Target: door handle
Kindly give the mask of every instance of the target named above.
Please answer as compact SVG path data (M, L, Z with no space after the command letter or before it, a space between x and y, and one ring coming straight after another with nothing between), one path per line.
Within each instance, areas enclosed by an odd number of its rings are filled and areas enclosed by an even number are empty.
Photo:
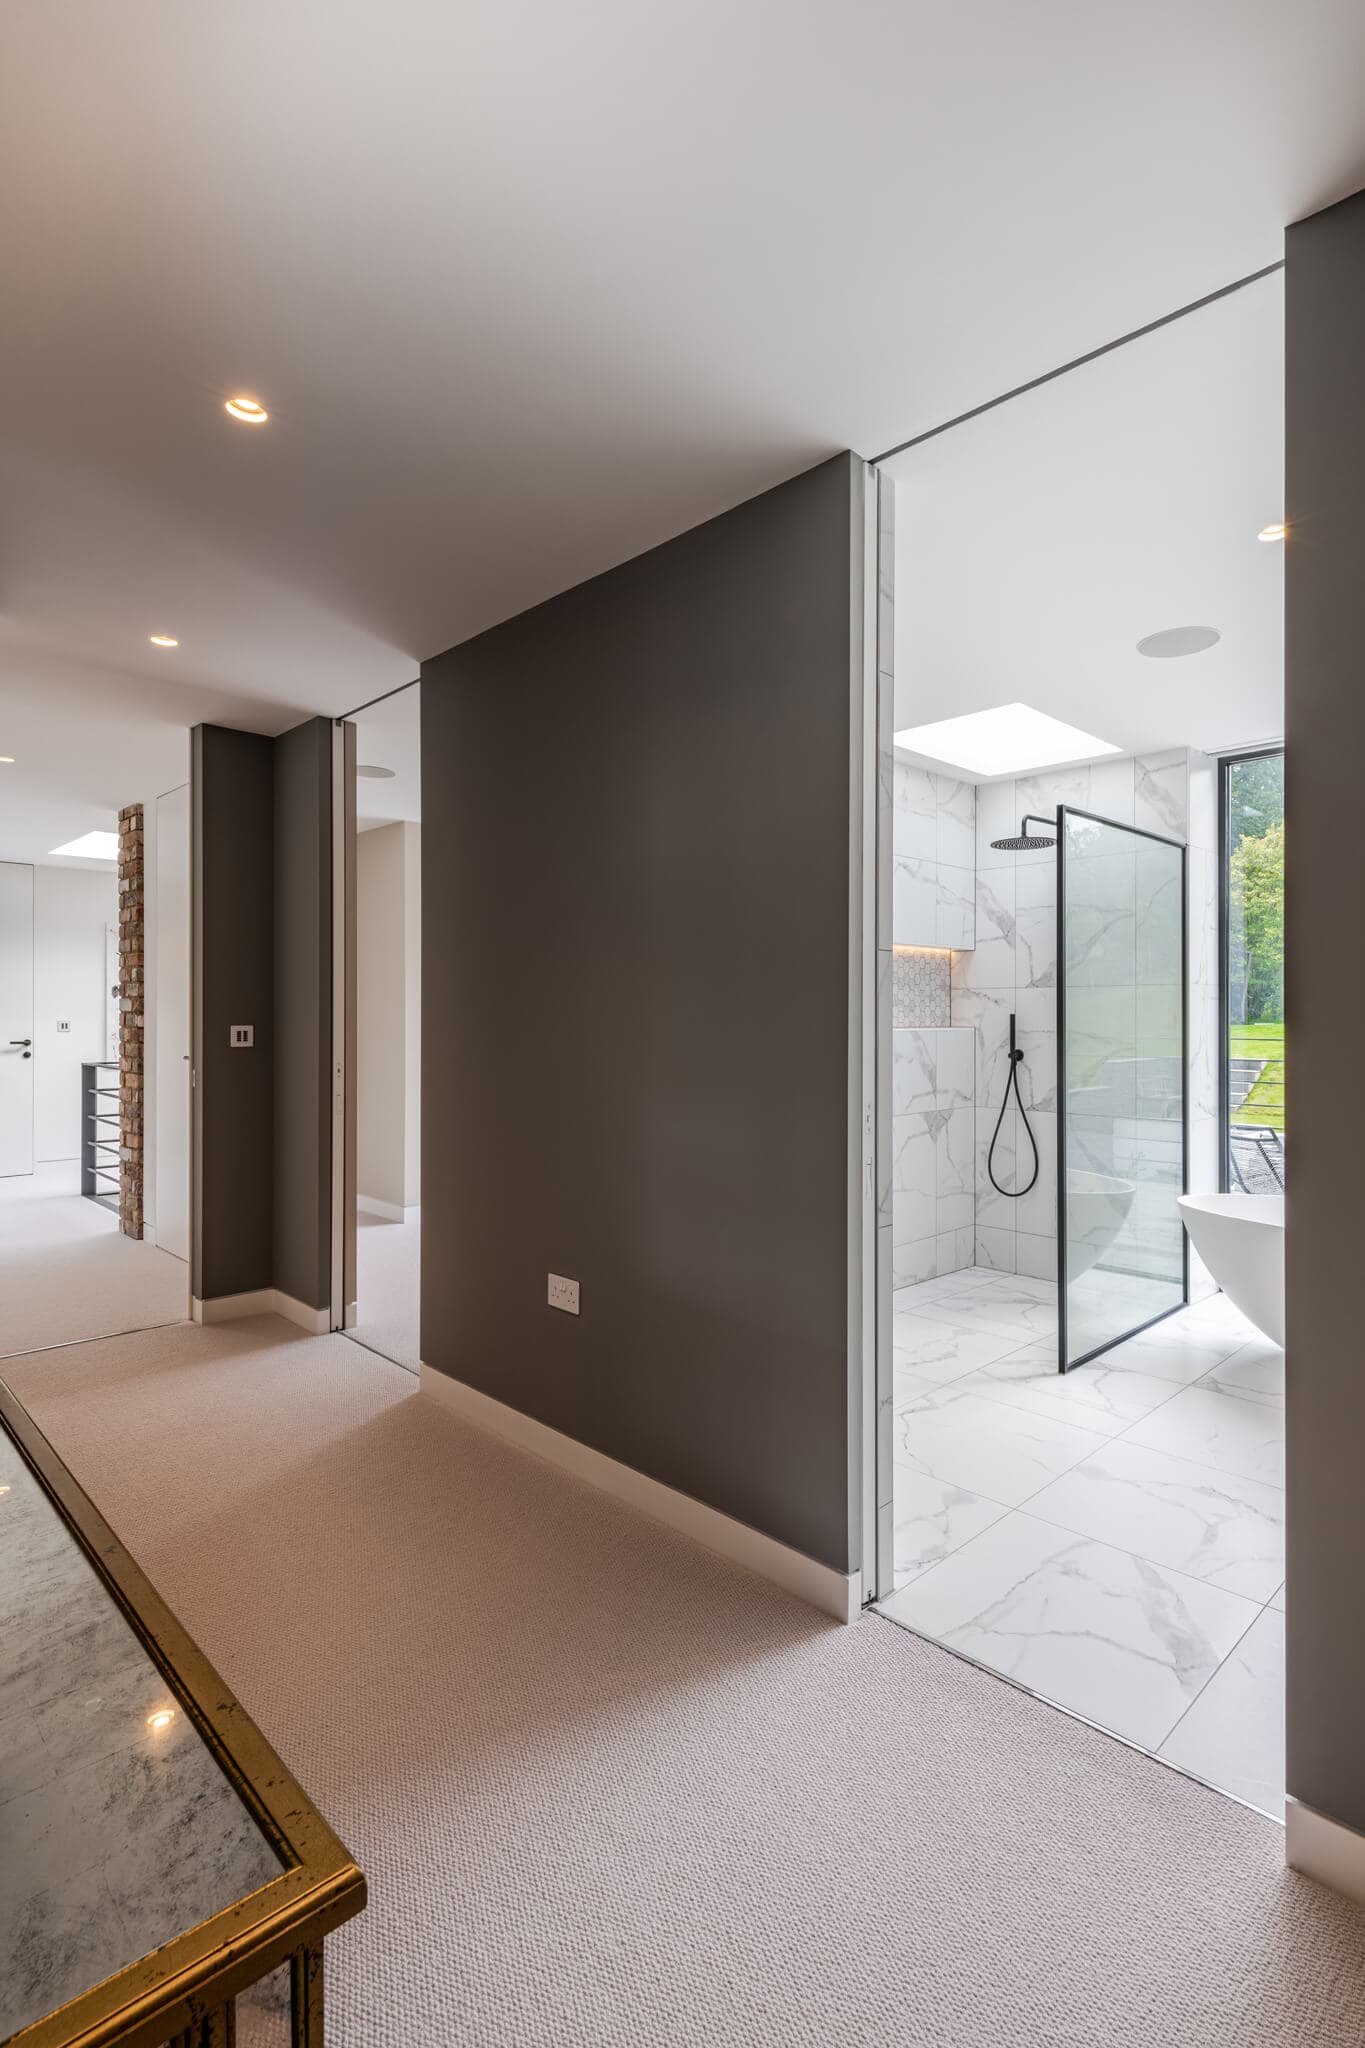
M10 1046L30 1046L32 1042L30 1038L23 1038L9 1041Z

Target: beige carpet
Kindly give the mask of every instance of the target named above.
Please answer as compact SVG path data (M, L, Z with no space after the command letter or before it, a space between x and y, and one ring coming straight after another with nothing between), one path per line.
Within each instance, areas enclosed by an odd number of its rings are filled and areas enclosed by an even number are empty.
M124 1237L112 1212L79 1195L79 1165L40 1168L36 1175L0 1180L0 1357L105 1335L183 1321L189 1313L189 1273L188 1264L149 1243Z
M372 1883L369 1912L328 1945L333 2048L700 2048L900 2048L900 2044L1358 2048L1365 2035L1365 1920L1342 1901L1281 1869L1283 1834L1274 1824L875 1618L845 1629L462 1423L400 1371L338 1337L311 1338L268 1320L115 1339L8 1366L6 1375L359 1857Z

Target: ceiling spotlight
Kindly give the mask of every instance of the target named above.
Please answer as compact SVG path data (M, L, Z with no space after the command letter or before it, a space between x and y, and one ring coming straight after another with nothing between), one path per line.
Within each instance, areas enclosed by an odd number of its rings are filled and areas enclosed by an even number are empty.
M393 769L378 765L367 764L357 766L355 772L358 777L369 779L393 779L396 773Z
M151 644L164 648L174 648L179 645L178 638L162 634L153 634L148 637Z
M269 416L267 411L256 399L243 395L237 395L225 402L225 410L233 417L248 424L260 424L265 422Z
M161 1708L147 1717L147 1726L155 1731L160 1731L171 1725L175 1717L174 1709L168 1708Z
M1221 635L1217 629L1205 626L1190 626L1162 630L1145 637L1136 643L1137 652L1145 657L1163 659L1184 657L1209 649L1219 642Z
M14 765L15 757L0 755L0 764L9 765Z
M1257 537L1260 542L1271 543L1284 540L1287 533L1287 524L1282 522L1267 525L1259 531Z

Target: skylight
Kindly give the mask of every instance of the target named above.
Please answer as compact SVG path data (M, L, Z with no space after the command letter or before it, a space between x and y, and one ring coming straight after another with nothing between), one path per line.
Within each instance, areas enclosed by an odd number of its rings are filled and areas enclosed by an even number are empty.
M109 831L93 830L63 845L51 850L50 857L67 857L105 860L111 862L117 861L119 844L118 833Z
M1024 704L1014 703L898 731L894 736L896 745L977 778L1020 774L1121 752L1120 748Z

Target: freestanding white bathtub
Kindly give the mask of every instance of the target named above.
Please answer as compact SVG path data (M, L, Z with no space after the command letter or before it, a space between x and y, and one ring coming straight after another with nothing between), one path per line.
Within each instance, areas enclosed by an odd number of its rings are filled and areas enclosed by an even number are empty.
M1285 1340L1284 1282L1284 1195L1225 1194L1180 1196L1179 1207L1192 1244L1230 1300L1275 1344L1283 1348Z

